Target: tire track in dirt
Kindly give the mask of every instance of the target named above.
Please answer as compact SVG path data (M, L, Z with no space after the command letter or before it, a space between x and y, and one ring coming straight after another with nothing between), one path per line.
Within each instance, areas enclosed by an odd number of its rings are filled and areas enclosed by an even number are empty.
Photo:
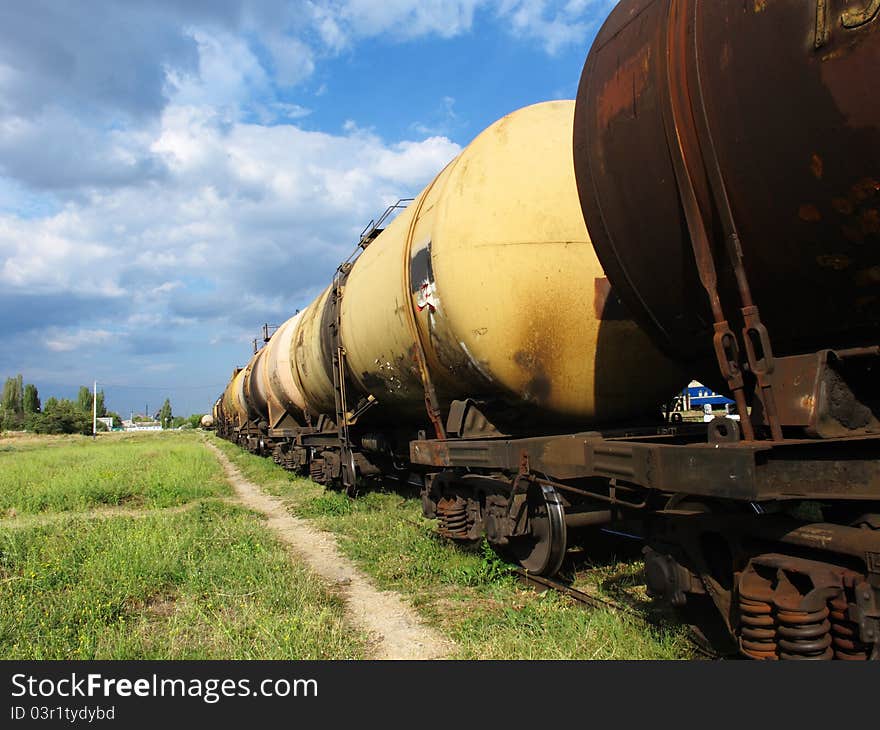
M311 569L331 584L344 601L347 615L352 624L365 631L373 638L371 659L434 659L446 657L453 648L452 644L423 622L416 612L397 593L377 590L371 582L339 549L335 539L330 533L316 529L308 521L290 514L281 500L266 494L258 486L247 480L220 450L208 441L204 444L214 452L224 469L227 477L243 504L266 517L268 526L279 539L291 547L296 556L304 560Z
M95 520L117 517L141 518L179 514L195 509L201 504L222 503L238 505L239 501L230 497L205 497L182 504L165 507L132 507L109 505L79 510L52 511L35 513L19 513L12 509L0 514L0 527L9 528L27 528L40 527L72 519Z

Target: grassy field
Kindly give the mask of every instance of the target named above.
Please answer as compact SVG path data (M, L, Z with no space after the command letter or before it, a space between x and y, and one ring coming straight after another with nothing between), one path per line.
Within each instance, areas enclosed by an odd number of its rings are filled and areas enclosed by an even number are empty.
M219 465L196 432L103 436L95 442L85 437L0 437L0 658L364 658L368 638L346 625L341 601L271 537L257 515L235 505ZM428 622L456 642L458 658L684 658L690 655L682 630L675 626L646 632L642 624L608 611L586 610L561 596L524 589L489 549L464 550L436 537L434 523L421 518L420 503L415 492L373 491L352 501L209 435L250 480L283 499L291 511L336 534L342 550L382 587L405 594ZM612 596L640 581L640 563L605 551L579 585Z
M642 625L621 615L601 610L587 610L554 593L539 594L520 586L490 550L463 551L436 536L434 523L423 519L418 495L389 491L370 492L354 500L287 473L268 460L253 456L228 443L211 436L247 478L285 500L292 513L314 520L317 525L336 534L343 551L376 580L378 586L406 594L425 618L458 644L458 658L497 659L663 659L691 657L682 629L671 623L669 629L646 632ZM604 550L602 559L587 576L590 588L613 595L639 581L640 564L630 559L621 560Z
M0 438L0 659L100 658L249 658L272 659L362 658L367 638L344 624L342 603L270 536L257 515L227 502L231 493L218 464L194 433L99 437L97 443L83 437Z
M183 504L194 499L231 495L231 491L214 457L206 451L195 433L178 432L165 434L119 434L103 435L96 441L82 436L0 439L0 511L15 514L67 511L112 506L160 508Z

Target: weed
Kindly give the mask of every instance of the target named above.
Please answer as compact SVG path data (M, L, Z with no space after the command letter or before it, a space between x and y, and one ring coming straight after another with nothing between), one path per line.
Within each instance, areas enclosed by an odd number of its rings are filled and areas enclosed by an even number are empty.
M355 561L381 588L395 590L407 596L425 618L457 643L459 658L532 659L614 658L619 659L670 659L690 656L684 634L675 624L661 631L646 631L644 627L622 615L602 610L586 610L566 597L551 593L539 594L523 587L511 577L509 568L486 542L467 549L438 537L434 524L422 517L418 496L380 489L351 500L339 493L327 491L309 480L291 475L268 460L252 455L227 442L210 437L249 478L267 491L282 497L294 513L311 519L320 527L336 534L341 550ZM610 567L596 574L598 581L611 580L615 575ZM623 572L639 573L640 563L626 563Z
M184 512L140 518L122 517L88 520L70 516L63 524L0 532L0 657L10 659L271 658L275 659L356 658L363 656L364 636L345 627L341 603L300 565L292 565L285 550L266 533L255 514L220 503L202 504Z

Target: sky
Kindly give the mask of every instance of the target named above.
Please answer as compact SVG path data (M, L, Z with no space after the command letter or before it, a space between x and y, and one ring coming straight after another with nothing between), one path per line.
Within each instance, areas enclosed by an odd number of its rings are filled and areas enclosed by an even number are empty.
M41 397L73 397L79 386L97 380L110 408L123 415L157 409L168 396L177 415L208 411L236 366L246 364L263 323L280 324L327 286L338 263L351 253L364 226L398 198L415 196L478 132L516 108L549 99L573 98L589 45L616 0L335 0L328 2L218 0L80 1L33 0L0 4L0 377L21 374L39 387Z

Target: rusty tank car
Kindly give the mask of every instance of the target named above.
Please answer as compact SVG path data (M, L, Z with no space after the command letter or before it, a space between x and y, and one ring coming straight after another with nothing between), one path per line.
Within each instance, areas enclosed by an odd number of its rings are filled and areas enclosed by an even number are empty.
M403 480L420 486L424 511L446 537L464 542L485 539L530 573L551 575L561 567L568 546L597 528L633 534L643 539L648 593L677 607L704 609L718 647L756 659L880 659L880 112L871 72L880 67L880 0L622 0L611 13L586 58L576 101L535 105L510 115L481 134L385 227L386 216L364 230L357 249L314 303L282 325L234 376L212 412L218 434L327 485L354 492L370 478ZM740 418L678 423L661 404L693 376L733 397Z

